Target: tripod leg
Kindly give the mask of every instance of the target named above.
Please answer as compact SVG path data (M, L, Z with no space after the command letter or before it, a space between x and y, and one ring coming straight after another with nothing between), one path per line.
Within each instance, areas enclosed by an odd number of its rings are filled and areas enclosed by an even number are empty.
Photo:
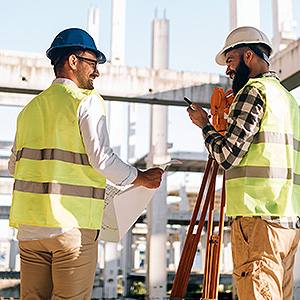
M211 247L211 242L213 227L213 219L214 209L215 189L215 185L211 197L209 210L208 217L207 230L206 235L207 233L206 245L205 266L204 271L203 282L203 286L202 297L204 298L208 298L209 294L209 289L211 277L211 268L212 260L211 256L212 252Z
M193 214L190 225L184 245L183 250L177 271L175 277L171 293L170 300L178 300L178 298L183 298L185 293L193 263L197 248L200 238L202 229L204 224L206 215L211 197L215 180L219 166L216 162L213 163L213 169L208 189L206 198L203 206L202 211L197 229L196 234L194 232L197 216L200 209L200 206L208 176L209 171L206 167L202 183ZM213 159L210 158L207 165L210 168Z
M203 282L207 284L205 286L203 283L203 290L202 299L217 299L218 294L219 276L220 262L221 250L223 238L223 234L225 213L225 175L223 172L223 181L221 201L220 211L219 226L219 236L212 235L209 237L207 245L206 260L207 265L205 270Z

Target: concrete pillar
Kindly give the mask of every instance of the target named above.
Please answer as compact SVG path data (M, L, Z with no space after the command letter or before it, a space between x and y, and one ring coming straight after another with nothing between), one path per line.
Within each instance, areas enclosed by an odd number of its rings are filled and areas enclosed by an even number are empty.
M233 268L232 258L231 249L231 232L230 228L224 228L223 235L223 269L222 271L226 273L231 272L232 272Z
M12 230L12 235L10 240L9 241L10 246L9 255L9 269L15 271L16 269L17 261L17 257L19 253L18 242L17 238L16 237L16 231L13 227Z
M134 103L129 103L128 108L128 149L127 153L128 161L129 163L133 163L136 159L135 153L136 137L136 104Z
M111 43L111 63L115 65L125 65L125 31L126 9L126 0L112 0L112 20ZM121 144L123 137L125 133L124 126L124 119L125 103L111 101L109 104L109 125L110 143L115 153L119 156L121 155Z
M253 26L257 28L260 28L260 0L251 0L251 4L250 5L249 0L230 0L230 30L232 30L237 27L244 26Z
M129 285L127 278L128 273L130 273L133 264L132 261L132 227L122 239L121 242L122 246L121 257L121 266L123 277L123 297L126 297L129 293L130 286Z
M112 0L112 24L111 47L111 63L115 65L125 65L125 34L126 12L126 0Z
M181 226L179 230L179 235L180 249L180 253L182 253L183 247L185 242L187 231L188 226Z
M137 244L134 251L134 269L139 269L140 265L140 252L137 246Z
M181 199L180 203L179 204L180 211L189 211L190 206L188 197L187 196L185 186L184 184L182 187L181 185L179 192L179 196Z
M105 244L105 258L104 279L104 298L109 299L116 299L117 297L117 274L118 276L117 267L117 243L113 243L107 242Z
M99 19L99 8L94 8L96 9L90 8L89 7L88 18L88 31L89 33L93 38L97 47L99 47L99 30L100 26Z
M126 104L122 102L111 101L109 102L108 119L108 126L110 141L110 145L111 147L114 151L116 155L121 156L121 144L123 140L123 137L126 131L123 124L124 124L125 118L124 113L124 109Z
M175 236L169 235L167 243L167 249L169 252L169 256L167 256L167 269L171 270L175 270L174 259L174 251L173 247L174 237Z
M152 68L157 69L168 69L169 44L169 21L165 19L159 19L155 18L152 24Z
M180 249L181 245L180 241L175 241L173 242L174 256L174 260L175 270L177 270L179 263L181 255L181 253Z
M166 231L167 209L166 201L167 191L166 177L164 174L162 184L155 194L147 209L148 232L147 249L148 264L147 275L147 296L151 299L162 299L166 297L166 281L167 277L166 264ZM150 151L147 162L148 166L160 164L168 160L167 149L167 127L168 113L167 106L151 105L151 123L150 146ZM157 69L168 69L168 62L169 22L165 19L155 19L152 24L152 68Z
M273 0L273 36L272 43L275 51L280 51L287 47L288 44L296 39L296 33L294 29L296 27L296 23L293 19L292 12L292 0Z

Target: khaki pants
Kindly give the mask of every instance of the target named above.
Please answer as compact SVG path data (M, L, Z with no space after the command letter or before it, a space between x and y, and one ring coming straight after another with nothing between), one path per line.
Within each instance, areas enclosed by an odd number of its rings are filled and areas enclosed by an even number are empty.
M245 218L239 218L233 222L231 236L234 273L239 300L264 299L273 300L291 300L293 293L293 275L294 259L300 237L300 230L286 229L258 218Z
M35 240L31 241L20 241L19 244L21 260L21 299L24 300L72 299L77 300L90 299L92 290L97 260L97 252L98 248L97 235L97 230L79 229L74 229L48 239Z

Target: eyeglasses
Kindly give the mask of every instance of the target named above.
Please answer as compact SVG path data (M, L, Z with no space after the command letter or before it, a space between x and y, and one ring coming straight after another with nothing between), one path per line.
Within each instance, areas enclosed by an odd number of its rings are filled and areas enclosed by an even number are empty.
M77 59L78 58L80 60L87 62L94 70L94 72L97 71L98 66L99 64L97 60L94 60L87 58L75 55Z

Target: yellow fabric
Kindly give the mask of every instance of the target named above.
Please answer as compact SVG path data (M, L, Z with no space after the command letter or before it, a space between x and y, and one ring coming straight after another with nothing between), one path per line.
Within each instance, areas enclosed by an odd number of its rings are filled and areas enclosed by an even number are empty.
M10 218L10 226L17 228L19 223L53 227L70 227L96 229L101 229L104 199L95 199L93 196L80 195L80 187L92 187L98 189L104 189L106 184L105 178L94 170L90 165L77 164L53 159L30 159L22 158L16 163L15 180L28 181L36 184L47 183L67 184L73 190L77 192L78 196L72 196L61 194L29 192L14 190ZM16 140L17 152L25 148L41 150L47 148L57 149L86 155L85 148L81 136L77 118L77 110L80 102L92 93L96 94L105 108L103 99L94 91L79 89L70 85L54 84L32 100L22 111L18 117Z
M266 111L262 120L259 131L256 135L246 154L238 166L226 171L226 190L227 212L228 216L300 216L300 191L299 176L300 172L299 151L295 146L299 141L300 114L298 106L295 100L280 84L276 79L270 78L250 79L247 85L252 85L261 91L265 96ZM269 140L256 141L257 137L266 136Z

